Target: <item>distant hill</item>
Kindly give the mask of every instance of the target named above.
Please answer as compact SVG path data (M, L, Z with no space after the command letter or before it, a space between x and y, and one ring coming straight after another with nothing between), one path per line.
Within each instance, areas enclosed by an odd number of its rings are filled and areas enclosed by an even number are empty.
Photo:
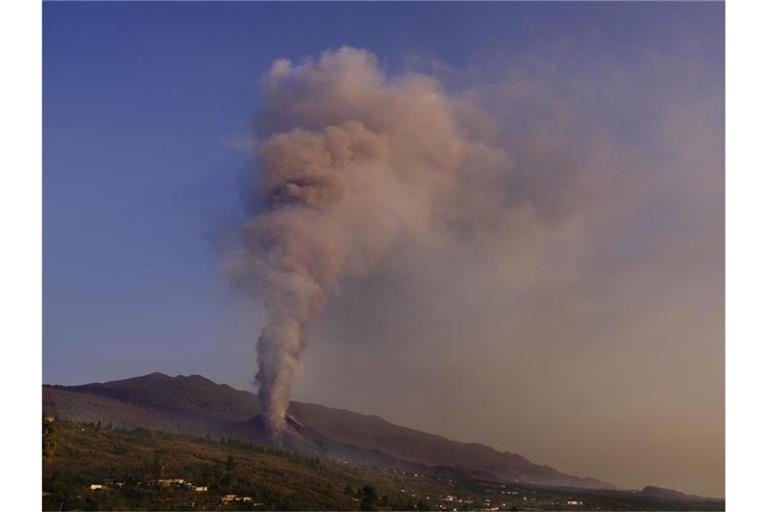
M587 489L613 489L612 485L595 479L564 474L549 466L535 464L521 455L498 451L482 444L459 442L393 424L377 416L368 416L315 404L292 402L289 410L291 426L298 438L292 448L310 454L364 464L418 471L438 475L506 482L518 482L546 486L572 487ZM124 380L75 386L43 386L43 407L46 414L77 422L100 422L122 428L140 427L190 435L231 438L263 444L269 444L269 438L258 420L259 402L255 394L215 383L199 375L170 377L159 372L148 375Z
M675 490L652 486L647 486L635 494L636 497L670 500L703 501L708 501L708 498L692 495L685 494Z

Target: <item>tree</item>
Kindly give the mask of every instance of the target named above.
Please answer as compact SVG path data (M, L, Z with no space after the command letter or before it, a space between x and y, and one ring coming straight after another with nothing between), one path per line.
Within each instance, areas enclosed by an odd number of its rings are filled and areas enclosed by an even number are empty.
M367 485L362 488L362 496L360 504L360 511L370 511L375 510L375 506L378 500L376 490L372 487Z
M152 476L156 478L159 478L163 476L164 468L160 456L159 450L155 450L153 460L150 469Z
M233 473L236 467L236 462L233 456L229 455L226 461L225 468L226 473Z
M44 415L42 428L43 432L43 457L48 461L52 460L53 458L56 447L56 437L53 422L47 420Z
M224 474L220 482L223 487L227 488L233 484L234 480L234 473L237 465L235 460L233 456L229 455L226 460L225 465L225 469Z

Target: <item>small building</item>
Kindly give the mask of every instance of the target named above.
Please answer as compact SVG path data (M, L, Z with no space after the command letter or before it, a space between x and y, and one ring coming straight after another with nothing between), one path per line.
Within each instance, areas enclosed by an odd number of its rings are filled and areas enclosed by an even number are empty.
M181 486L185 485L185 480L180 478L172 478L168 479L161 479L157 480L157 484L162 487L177 486Z
M229 504L235 502L249 503L253 501L252 497L246 496L240 496L232 494L227 494L221 498L221 504Z

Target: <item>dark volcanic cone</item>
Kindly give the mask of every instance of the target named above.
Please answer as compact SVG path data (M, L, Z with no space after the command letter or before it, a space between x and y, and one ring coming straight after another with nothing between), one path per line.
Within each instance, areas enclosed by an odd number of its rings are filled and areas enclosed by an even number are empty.
M285 428L278 430L272 428L270 420L259 414L244 423L248 430L248 437L253 439L259 443L288 451L301 453L306 455L315 456L323 455L323 450L312 438L312 433L293 416L287 414Z

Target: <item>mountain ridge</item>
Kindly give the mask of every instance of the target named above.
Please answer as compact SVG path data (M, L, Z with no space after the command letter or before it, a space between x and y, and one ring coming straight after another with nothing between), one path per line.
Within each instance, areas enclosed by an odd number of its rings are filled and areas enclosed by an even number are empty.
M465 443L392 423L377 415L364 415L343 409L302 402L290 402L289 413L296 440L291 448L302 452L356 463L397 468L456 477L589 489L616 489L613 485L588 477L581 477L562 473L550 466L535 464L522 455L500 451L480 443ZM133 378L74 386L43 385L43 409L47 414L77 421L99 421L129 428L141 427L202 436L234 438L265 444L270 444L270 437L259 421L260 405L255 394L212 381L200 375L172 376L157 372Z

